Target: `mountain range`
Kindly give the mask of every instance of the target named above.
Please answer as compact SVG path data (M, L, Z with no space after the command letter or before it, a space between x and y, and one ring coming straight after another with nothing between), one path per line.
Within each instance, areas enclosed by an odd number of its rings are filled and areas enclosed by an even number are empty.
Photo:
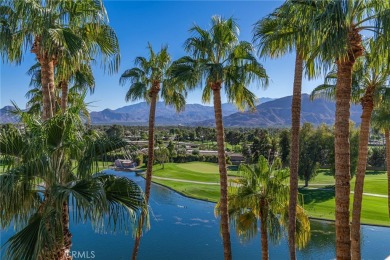
M184 111L177 113L174 107L170 106L166 106L163 102L158 102L156 108L156 115L155 119L156 125L188 125L190 126L206 120L214 120L214 108L211 106L196 104L186 104ZM90 115L92 124L114 124L137 125L148 125L149 109L149 105L145 102L140 103L126 106L113 110L108 109L98 112L91 112ZM238 112L237 108L232 103L222 103L223 116L228 116ZM258 103L265 103L274 99L269 98L261 98Z
M13 114L12 113L13 109L14 111L14 107L12 106L4 106L4 107L0 109L0 122L1 124L10 123L18 123L19 121L19 117Z
M253 112L249 111L239 112L233 104L228 103L222 104L223 116L224 125L228 127L278 127L289 126L291 123L291 110L292 96L275 99L267 98L260 98L260 103ZM158 102L156 110L156 125L175 125L200 126L214 126L214 110L212 106L196 104L187 104L183 112L177 113L172 106L165 106L163 102ZM149 105L143 101L141 103L125 106L114 110L108 109L90 113L92 124L101 125L117 124L128 125L148 125ZM323 99L310 100L309 95L302 94L301 123L309 122L315 125L323 123L330 125L334 125L335 106L334 102ZM13 108L8 105L0 110L0 123L14 123L18 122L18 118L8 112ZM358 124L360 123L361 109L359 105L351 105L351 120Z
M235 113L224 117L223 120L224 126L229 127L237 127L241 126L250 127L289 127L291 124L291 114L292 96L288 96L264 103L257 106L255 112L250 112L248 111ZM310 100L310 96L307 94L302 94L301 99L301 123L307 122L316 125L322 124L333 125L335 121L335 102L330 101L323 99ZM351 105L350 112L350 119L356 123L354 124L360 124L361 118L360 118L362 110L360 105ZM214 120L204 120L195 125L201 126L214 126Z

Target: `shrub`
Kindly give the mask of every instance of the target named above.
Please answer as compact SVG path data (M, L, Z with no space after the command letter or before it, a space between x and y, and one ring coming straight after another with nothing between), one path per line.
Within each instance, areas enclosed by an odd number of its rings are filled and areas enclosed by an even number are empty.
M137 155L134 160L138 167L139 166L142 164L143 164L143 156L144 158L143 153L142 155L141 153Z
M192 155L199 155L200 153L198 149L193 149L192 151Z
M385 160L386 158L385 153L385 149L380 147L373 147L369 153L368 160L368 164L374 167L383 167L385 164Z

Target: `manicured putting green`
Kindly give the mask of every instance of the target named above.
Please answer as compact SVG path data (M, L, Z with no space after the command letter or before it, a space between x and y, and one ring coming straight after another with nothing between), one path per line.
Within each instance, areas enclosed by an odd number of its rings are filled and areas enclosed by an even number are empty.
M196 162L190 162L188 163L176 164L177 167L182 169L185 170L199 172L204 173L219 174L219 170L218 165L214 163Z

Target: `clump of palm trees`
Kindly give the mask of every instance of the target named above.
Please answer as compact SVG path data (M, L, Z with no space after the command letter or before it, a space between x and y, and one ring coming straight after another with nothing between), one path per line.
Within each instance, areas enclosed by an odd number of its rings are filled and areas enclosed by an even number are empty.
M359 139L358 160L354 193L352 221L351 228L351 237L352 247L360 251L360 223L362 204L362 200L364 181L367 163L369 137L373 111L375 107L379 108L384 106L385 100L389 98L388 94L390 89L388 85L389 73L387 66L378 65L377 62L383 63L378 58L374 59L375 51L373 47L374 42L370 40L368 49L372 49L371 53L366 52L364 59L360 59L355 66L353 72L351 101L355 103L361 102L362 110ZM320 97L330 99L334 99L335 95L337 75L337 71L333 70L325 76L325 84L321 85L314 89L311 95L314 98Z
M372 63L383 68L383 63L388 61L387 47L389 43L390 27L390 6L389 2L367 0L351 1L328 0L324 1L298 0L300 1L287 1L269 17L262 20L255 26L255 38L259 40L264 53L273 56L277 56L296 47L297 56L306 61L306 67L309 75L315 75L315 69L327 69L336 63L335 86L336 113L335 134L335 169L336 191L336 257L342 259L360 259L360 237L357 232L360 228L360 221L355 221L355 231L351 236L349 203L350 189L350 176L349 111L351 99L353 72L356 64L361 57L365 55L366 49L363 43L362 33L366 31L375 32L370 35L372 48L376 53L374 59L379 57L383 61L377 60ZM296 197L295 164L299 162L297 158L291 158L291 172L290 217L294 218L294 205ZM355 220L360 217L361 206L358 206L362 192L364 174L360 174L357 180L358 191L355 195L356 209L353 214ZM295 245L291 242L294 240L293 219L290 219L289 238L290 258L295 259ZM299 124L299 117L294 115L299 109L297 100L293 105L293 118L292 125L295 132L299 132L299 126L294 129L294 125ZM366 160L362 160L360 171L364 173ZM364 102L366 107L372 107L372 101L368 102L366 97ZM300 70L296 70L295 79L301 79ZM298 140L292 144L292 149L298 150ZM294 87L294 96L299 85L299 81L294 81L298 83ZM366 116L365 128L370 117ZM368 88L367 92L373 92L373 88ZM363 146L363 140L368 136L361 136ZM371 97L372 93L367 93L367 97ZM364 155L364 150L360 153Z
M20 231L8 240L8 255L14 259L70 259L67 254L71 245L71 234L69 230L69 204L76 210L76 221L91 220L96 227L100 227L103 220L108 218L108 225L128 229L140 211L147 221L147 208L143 193L136 184L129 180L108 175L91 175L97 172L97 159L105 153L126 147L126 143L121 140L114 140L87 134L79 117L79 113L87 114L83 98L85 94L85 87L93 87L94 82L90 65L98 55L102 66L110 72L116 72L120 61L118 40L112 28L108 26L108 17L102 2L90 0L84 1L10 1L6 0L1 2L0 11L0 52L3 60L19 64L28 50L34 53L38 63L30 71L33 76L33 83L36 88L29 93L32 114L40 114L41 120L20 112L25 128L23 132L15 130L10 133L1 132L1 152L10 164L6 172L0 176L1 192L0 198L2 207L0 220L2 228L14 223ZM69 90L69 83L74 83L72 90Z
M0 175L1 190L0 199L1 208L0 213L0 228L5 228L12 224L19 231L6 242L7 256L11 259L69 259L68 253L72 244L69 226L70 218L74 223L90 221L96 230L103 231L112 228L119 230L130 231L135 223L137 216L142 213L147 217L147 204L142 191L137 184L127 178L106 174L94 174L98 171L98 162L104 154L120 149L126 149L127 143L118 138L109 138L87 130L84 125L79 115L79 109L74 107L63 114L59 114L45 121L41 121L26 113L19 111L25 128L21 130L14 128L0 131L0 147L2 156L8 163L5 173ZM69 206L73 208L73 214L69 214Z

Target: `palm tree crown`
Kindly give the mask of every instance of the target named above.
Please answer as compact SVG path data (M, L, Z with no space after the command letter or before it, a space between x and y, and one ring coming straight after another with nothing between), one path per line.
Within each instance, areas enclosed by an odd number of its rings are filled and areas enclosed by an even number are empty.
M162 47L158 53L155 53L151 45L148 43L149 59L142 57L136 57L135 62L135 67L127 70L120 76L120 84L125 85L130 81L130 86L125 98L126 101L134 101L142 99L150 103L152 92L161 93L161 97L167 105L174 105L178 111L184 109L185 101L184 97L182 94L183 89L180 84L173 83L168 77L168 73L171 63L171 58L168 52L168 47L166 46ZM157 99L160 97L157 94Z
M85 51L93 57L97 55L101 55L101 60L105 62L109 61L109 68L111 72L116 71L119 65L119 45L114 31L107 25L108 20L106 11L101 1L95 1L91 0L83 1L69 1L65 0L53 1L45 1L31 0L27 1L19 0L16 1L6 0L2 2L0 16L2 18L1 29L1 37L5 40L1 42L1 52L2 58L6 61L20 63L23 59L25 52L30 48L32 52L36 53L38 57L45 56L56 58L68 55L75 57Z
M186 56L179 59L173 63L172 70L172 74L176 80L186 83L188 89L192 89L198 86L203 87L203 81L205 85L203 92L202 101L206 103L210 102L211 93L214 88L223 86L229 102L235 103L239 109L243 109L248 106L253 108L255 103L255 95L247 87L253 82L259 82L263 86L268 85L268 78L264 69L254 55L254 48L249 42L239 41L238 37L239 33L239 29L234 19L230 18L226 20L218 16L213 16L210 30L205 30L196 25L189 30L195 35L186 40L184 45L186 51L192 56Z
M107 13L101 1L88 0L84 1L74 1L60 0L56 1L22 0L13 1L7 0L1 2L0 15L0 33L2 40L0 44L0 51L3 61L13 62L18 64L22 61L26 51L29 50L36 55L37 60L41 65L41 73L43 105L42 119L46 120L56 114L56 105L54 101L55 91L54 72L57 65L61 66L64 73L60 80L67 81L67 75L78 69L80 64L96 59L101 61L102 67L107 68L110 73L117 71L120 60L118 40L114 31L108 25ZM68 90L64 88L64 93Z

